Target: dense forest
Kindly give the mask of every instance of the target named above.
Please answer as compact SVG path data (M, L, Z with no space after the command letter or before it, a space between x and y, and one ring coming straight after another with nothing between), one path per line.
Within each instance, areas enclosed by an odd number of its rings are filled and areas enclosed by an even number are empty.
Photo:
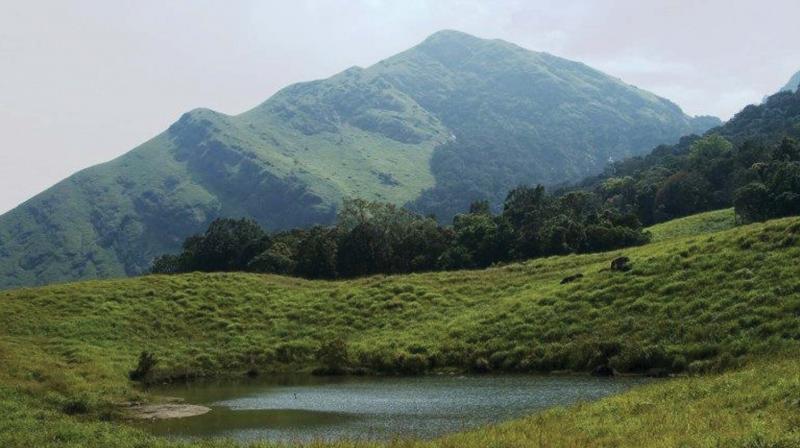
M687 136L674 146L659 146L646 156L632 158L613 164L600 176L587 180L577 187L565 190L589 190L602 199L606 205L622 213L633 213L645 226L704 211L734 206L740 221L747 222L791 215L800 213L800 147L797 141L800 136L800 92L781 92L769 98L764 104L748 106L723 126L710 131L703 137Z
M217 219L205 233L187 238L179 255L163 255L155 260L152 273L175 273L197 271L240 271L265 272L313 278L345 278L384 273L401 273L486 267L493 264L552 255L601 251L646 243L649 237L642 226L710 210L734 206L740 223L800 214L800 115L800 93L783 92L770 97L764 105L747 107L729 122L702 137L689 135L673 146L660 146L646 157L636 157L614 164L601 176L549 195L543 187L519 186L507 194L501 212L494 215L488 201L475 201L467 212L456 215L449 226L440 225L433 216L425 216L391 204L358 200L345 200L334 226L285 231L269 234L253 220Z
M330 227L320 226L268 234L254 221L247 219L216 219L204 234L192 236L184 242L182 254L158 256L151 271L155 273L175 273L197 271L238 271L265 272L313 278L346 278L382 273L401 273L486 267L492 264L556 254L593 252L646 243L650 238L634 215L618 213L604 206L597 196L589 192L572 192L559 197L548 195L543 186L531 187L520 186L507 194L502 213L493 215L486 200L473 203L468 212L457 215L450 226L442 226L432 217L425 217L395 205L355 199L345 201L338 214L336 224Z

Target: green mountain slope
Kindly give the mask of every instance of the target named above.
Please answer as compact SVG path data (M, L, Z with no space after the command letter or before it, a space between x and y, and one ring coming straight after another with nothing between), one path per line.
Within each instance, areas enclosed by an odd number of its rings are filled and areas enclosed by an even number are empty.
M624 251L633 265L629 272L613 272L606 268L621 252L547 258L485 270L365 278L357 280L329 282L250 274L195 274L90 282L0 292L0 352L0 439L7 446L152 446L157 440L120 423L100 423L119 412L113 403L146 397L126 377L141 350L153 351L159 360L153 379L179 375L238 376L249 370L303 372L321 365L316 351L327 342L341 337L348 348L350 366L382 372L418 373L435 369L513 371L589 370L605 361L622 372L643 372L653 368L696 374L737 369L754 361L763 367L723 376L675 380L593 404L548 413L512 423L513 431L496 431L493 437L512 437L502 446L529 446L523 442L545 424L547 437L563 437L563 446L642 446L645 440L667 438L657 446L729 446L713 438L782 437L798 416L796 371L799 335L800 287L795 261L800 255L800 218L788 218L706 234L721 212L658 226L662 241ZM434 443L452 446L492 446L485 430ZM87 413L78 419L65 415L79 403ZM579 281L562 285L560 279L578 272L585 274ZM579 432L563 434L565 424Z
M765 182L774 188L778 196L778 187L788 189L788 199L800 188L792 176L797 169L800 158L796 143L800 138L800 92L779 92L758 105L749 105L724 124L708 131L704 137L690 136L681 139L677 144L659 146L645 156L636 156L609 165L601 175L585 179L575 188L595 191L609 203L615 204L618 209L635 213L643 224L651 224L709 210L733 207L737 197L737 191L753 182ZM769 196L760 202L770 205Z
M714 118L688 118L674 104L580 64L494 40L484 40L456 32L439 32L410 50L365 69L352 68L328 79L292 85L252 110L233 117L202 109L189 112L162 134L112 162L83 170L0 217L0 288L82 279L111 277L141 273L156 255L177 250L184 238L203 229L216 216L253 217L270 230L330 222L341 199L348 196L406 204L446 220L473 200L484 198L496 205L509 189L520 183L556 183L598 172L610 158L620 158L716 125Z

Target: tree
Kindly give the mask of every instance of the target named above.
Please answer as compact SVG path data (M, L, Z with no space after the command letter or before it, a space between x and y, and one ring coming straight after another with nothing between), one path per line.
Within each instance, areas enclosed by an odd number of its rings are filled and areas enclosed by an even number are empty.
M335 230L326 228L321 226L315 226L308 230L305 236L300 242L297 249L295 273L300 276L308 278L335 278L337 275L336 265L337 253L337 243Z
M710 185L701 175L691 172L683 171L675 174L666 180L657 193L655 199L655 212L658 217L658 221L666 220L684 216L706 210L710 201Z
M247 270L253 272L259 272L272 273L286 275L293 273L295 266L294 254L292 250L286 242L276 241L265 251L251 260L248 264Z
M730 141L718 134L711 134L697 140L690 146L689 161L693 167L701 167L710 161L729 155L733 147Z
M770 203L769 197L770 197L768 188L762 183L758 182L753 182L737 190L734 197L735 214L743 221L748 222L760 221L768 218L771 213L769 209Z
M800 143L790 137L786 137L776 149L773 156L775 160L781 161L783 162L800 161Z
M382 229L370 222L362 222L348 232L342 234L338 241L337 264L337 272L344 277L364 276L382 272L391 272L391 263L392 241L388 237L389 229Z
M538 185L534 187L520 186L510 191L504 203L503 216L514 230L515 235L514 258L531 258L542 254L543 250L541 233L550 212L550 200L547 196L543 186Z
M491 213L490 205L488 200L480 200L478 201L473 201L470 205L469 214L479 214L490 215Z
M178 255L165 254L155 258L151 269L151 273L156 274L174 274L182 272L181 257Z
M561 214L546 223L542 232L543 238L543 246L547 254L563 254L579 252L585 249L586 235L584 226L574 218L565 214Z
M269 247L270 241L268 236L256 222L250 219L233 219L221 218L213 221L205 233L201 236L196 236L187 240L184 246L185 251L190 260L188 268L192 270L197 270L210 272L217 271L244 271L251 259L261 253Z
M414 221L406 226L401 236L395 242L392 253L392 263L395 272L415 272L435 270L440 257L451 244L454 237L452 229L439 226L435 219L426 217Z
M457 259L465 263L468 259L470 264L462 267L486 267L493 263L508 260L510 247L513 236L507 221L501 216L493 216L481 207L472 207L477 212L458 215L454 218L453 225L454 238L453 244L461 247L467 255L459 254Z

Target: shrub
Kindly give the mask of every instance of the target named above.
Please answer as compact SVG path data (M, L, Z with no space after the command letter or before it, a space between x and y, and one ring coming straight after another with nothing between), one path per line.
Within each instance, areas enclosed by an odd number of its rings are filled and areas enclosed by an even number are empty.
M143 350L140 354L136 368L130 371L128 375L131 380L134 381L146 382L150 379L153 369L158 362L158 361L154 354Z
M316 358L322 367L315 373L329 374L336 375L344 373L350 364L349 357L349 352L347 344L345 340L337 337L328 341L324 342L316 352Z
M491 370L491 366L489 362L486 358L482 357L477 357L474 361L472 367L473 370L478 373L486 373Z
M69 401L63 405L62 410L65 414L69 415L86 414L89 410L89 406L88 401L84 398L76 398Z
M404 352L398 352L395 356L395 364L397 372L404 374L411 375L422 374L428 369L429 365L427 356L420 354L412 354Z
M610 359L611 367L621 372L645 372L651 369L658 368L671 368L674 360L667 354L661 346L654 345L645 347L631 347L623 348L619 354Z

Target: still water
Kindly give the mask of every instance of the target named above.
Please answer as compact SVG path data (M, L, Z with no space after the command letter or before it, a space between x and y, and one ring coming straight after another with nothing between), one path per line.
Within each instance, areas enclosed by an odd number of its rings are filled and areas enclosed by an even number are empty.
M156 434L182 438L230 438L242 441L267 440L282 441L332 440L341 438L356 439L428 438L525 415L549 407L596 399L622 391L647 380L639 378L597 378L577 376L541 376L511 375L507 376L434 376L399 378L294 376L223 383L198 383L160 388L152 391L157 394L184 398L189 403L211 407L212 411L202 416L142 423L143 427Z

